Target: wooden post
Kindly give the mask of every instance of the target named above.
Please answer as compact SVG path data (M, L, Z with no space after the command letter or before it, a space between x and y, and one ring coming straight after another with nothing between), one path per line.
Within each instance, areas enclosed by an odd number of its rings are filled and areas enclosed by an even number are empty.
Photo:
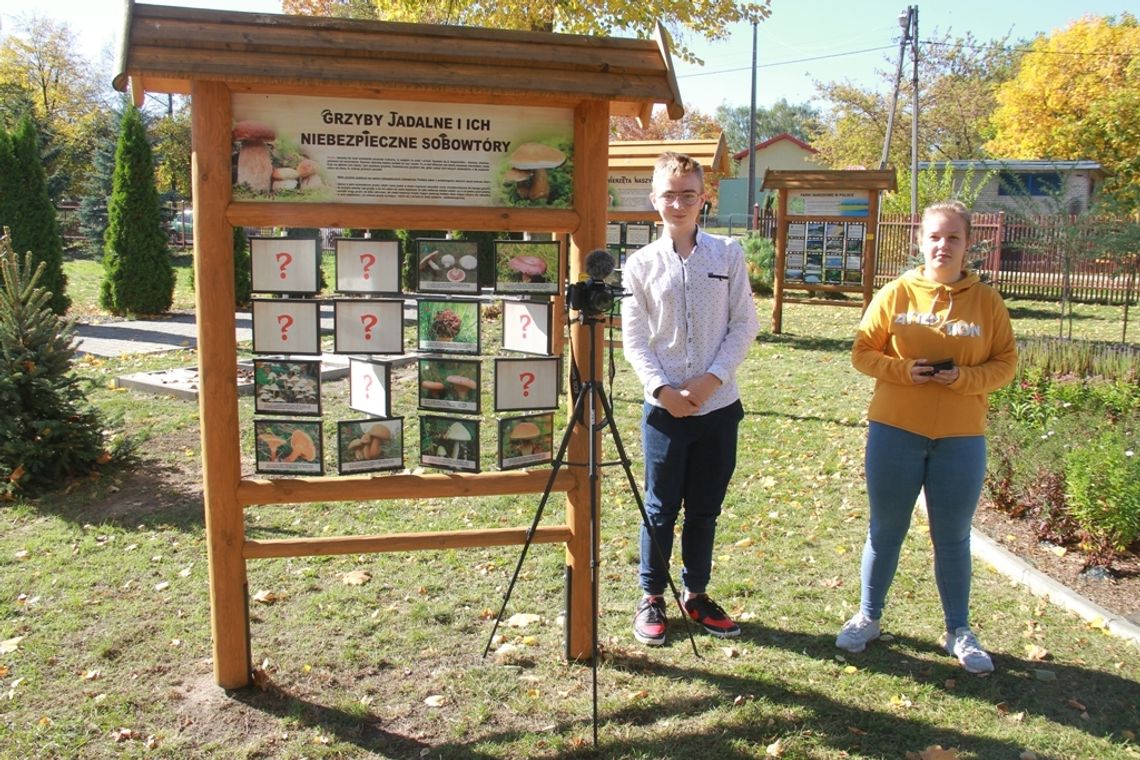
M787 192L784 188L778 191L778 209L776 219L776 250L773 294L774 300L772 318L772 330L774 334L782 334L782 315L787 236Z
M229 88L220 82L194 80L191 87L192 109L192 178L195 203L194 251L200 379L199 396L206 532L210 590L215 682L227 690L249 685L251 676L246 569L243 554L244 532L243 509L236 495L241 477L239 437L235 321L235 290L232 252L234 235L225 215L232 196L230 155L231 151L232 109Z
M581 224L571 235L569 262L569 282L576 282L584 269L585 256L596 248L604 248L608 201L606 183L597 180L607 175L609 104L603 101L582 101L575 110L574 155L574 202ZM565 548L568 578L567 601L566 654L569 659L589 659L592 655L595 614L592 603L592 577L596 570L592 565L590 539L590 509L591 487L586 467L573 467L576 484L568 490L567 523L573 533ZM598 324L587 327L576 323L572 326L573 360L583 374L587 373L593 360L600 373L603 359L603 326ZM595 437L594 444L600 452L601 431L591 432L585 426L575 425L568 447L567 461L579 463L588 461L589 434ZM589 353L591 343L589 330L595 331L594 356ZM594 485L594 495L598 500L600 517L600 483ZM593 527L596 532L600 526L599 518Z

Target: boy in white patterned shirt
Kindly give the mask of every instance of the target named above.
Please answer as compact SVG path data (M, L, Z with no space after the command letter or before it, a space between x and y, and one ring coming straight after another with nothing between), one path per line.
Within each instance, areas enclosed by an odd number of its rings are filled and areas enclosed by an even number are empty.
M667 152L658 159L653 176L651 199L665 227L662 236L633 254L622 271L627 297L622 301L623 351L642 383L645 395L642 430L645 465L645 505L652 531L643 524L640 539L640 583L643 593L634 616L634 636L647 645L663 645L666 632L665 591L676 520L684 509L681 542L683 610L715 637L739 636L739 626L705 593L710 576L717 518L735 466L737 431L743 412L735 375L759 329L741 246L733 239L701 232L697 222L705 197L702 166L688 155Z

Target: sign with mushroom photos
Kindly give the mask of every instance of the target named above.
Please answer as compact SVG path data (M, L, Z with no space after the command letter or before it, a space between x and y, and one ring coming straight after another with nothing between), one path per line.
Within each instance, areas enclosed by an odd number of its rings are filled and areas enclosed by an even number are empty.
M417 291L424 292L475 294L479 293L478 258L478 245L477 241L423 238L417 240Z
M338 474L344 475L404 469L404 454L403 417L383 420L374 419L341 421L337 423Z
M422 465L442 469L472 472L478 472L480 462L479 439L479 420L429 415L421 415L419 419L420 423L420 461Z
M403 300L363 299L337 299L332 301L334 314L334 352L352 354L403 354Z
M422 358L418 360L419 394L419 408L478 414L481 406L480 360Z
M288 299L251 299L252 328L252 351L256 353L318 355L322 352L319 337L319 306L316 300Z
M399 262L400 258L398 241L385 241L357 238L338 238L334 240L335 253L336 291L347 294L396 294L400 292Z
M250 237L251 291L258 293L273 293L303 295L311 295L320 292L319 249L318 238Z
M553 413L499 419L499 469L506 470L519 468L551 462L553 457Z
M253 359L254 381L254 413L259 414L279 414L321 416L321 362L317 360L273 359Z
M391 415L390 405L391 401L391 367L388 363L369 361L350 357L349 364L349 408L374 417L386 418Z
M561 244L558 240L544 241L495 240L494 244L496 265L495 292L517 294L558 294L560 290L560 264Z
M255 447L255 468L258 473L270 474L323 475L322 424L319 420L254 419Z
M559 357L522 359L504 358L495 358L495 411L556 409L558 405L559 374L560 362Z
M480 303L475 301L419 299L417 303L417 349L424 352L478 354L480 350Z
M552 351L551 323L554 306L548 301L518 301L504 300L502 311L502 332L504 349L529 354L550 355Z
M574 109L569 107L444 103L243 92L231 95L233 119L234 200L264 202L325 202L473 207L520 206L567 208L572 205Z

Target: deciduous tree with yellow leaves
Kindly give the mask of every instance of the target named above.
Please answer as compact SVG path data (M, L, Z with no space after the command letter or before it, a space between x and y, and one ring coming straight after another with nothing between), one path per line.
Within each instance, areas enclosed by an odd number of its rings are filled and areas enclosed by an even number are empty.
M1140 27L1135 16L1126 13L1118 17L1086 17L1051 35L1037 38L1022 57L1016 77L999 87L997 97L999 104L992 117L994 136L985 146L993 156L1016 159L1095 160L1109 173L1103 191L1134 211L1140 210Z

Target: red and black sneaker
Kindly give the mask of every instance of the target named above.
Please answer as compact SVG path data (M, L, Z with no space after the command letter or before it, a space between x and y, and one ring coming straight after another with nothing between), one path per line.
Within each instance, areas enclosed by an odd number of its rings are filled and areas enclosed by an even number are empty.
M660 596L645 596L639 601L635 614L633 624L633 632L635 637L639 642L651 646L660 646L665 643L666 635L666 607L664 598Z
M714 602L705 594L699 594L691 597L683 602L683 606L689 616L711 634L721 638L731 638L740 635L740 628L726 613L719 605Z

